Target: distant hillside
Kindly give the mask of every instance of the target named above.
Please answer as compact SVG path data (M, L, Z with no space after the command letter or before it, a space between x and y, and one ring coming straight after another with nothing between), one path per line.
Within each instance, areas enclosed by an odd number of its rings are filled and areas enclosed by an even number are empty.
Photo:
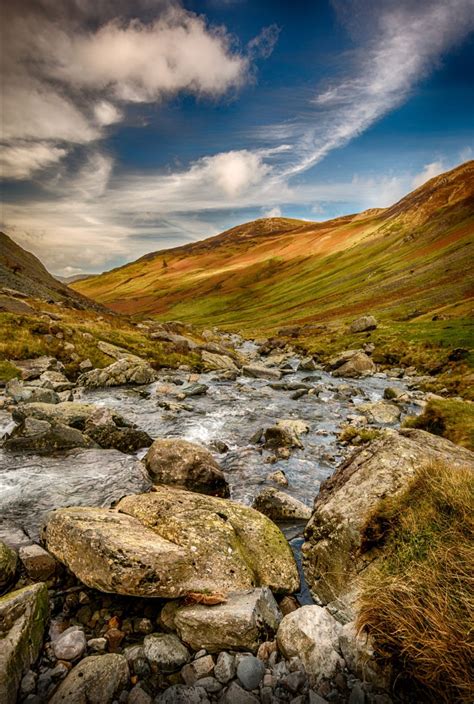
M76 274L78 275L74 275L66 277L55 275L55 278L59 281L67 285L74 283L78 281L84 280L94 275L92 274Z
M22 248L4 233L0 233L0 290L4 288L16 290L32 298L38 298L55 302L61 302L67 306L79 309L103 311L103 306L79 293L70 289L51 275L37 257Z
M245 224L203 241L150 254L131 264L73 284L75 289L121 312L177 319L206 325L213 324L246 330L271 330L284 324L347 319L359 313L370 311L395 320L405 320L461 304L458 314L465 314L465 302L473 294L474 162L470 161L431 180L389 208L371 210L320 223L278 218L263 219Z

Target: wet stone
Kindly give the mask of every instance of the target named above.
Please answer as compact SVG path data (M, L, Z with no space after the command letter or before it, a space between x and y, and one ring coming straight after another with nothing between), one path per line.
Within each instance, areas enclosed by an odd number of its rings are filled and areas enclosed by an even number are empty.
M265 666L261 660L254 656L250 655L240 660L237 669L237 676L241 684L248 690L253 690L258 687L265 673Z

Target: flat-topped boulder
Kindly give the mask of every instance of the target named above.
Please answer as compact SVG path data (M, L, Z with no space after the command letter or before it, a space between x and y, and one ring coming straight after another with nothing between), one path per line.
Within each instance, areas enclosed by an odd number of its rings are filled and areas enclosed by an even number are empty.
M378 324L376 318L372 315L364 315L354 320L350 325L349 331L352 333L359 333L369 331L376 329Z
M108 592L138 596L173 598L192 592L223 593L248 589L258 586L268 586L275 592L284 593L296 591L299 585L298 573L290 547L278 527L257 511L227 500L160 485L153 493L128 496L121 500L114 510L95 508L65 508L52 512L45 528L44 535L48 550L88 586Z
M362 350L347 350L331 358L326 365L326 369L332 372L333 376L340 377L356 378L369 375L376 372L376 366L370 357Z
M311 509L302 502L289 494L272 487L268 487L261 490L254 500L253 507L276 522L301 521L307 521L311 516Z
M229 497L229 488L223 471L208 450L194 443L178 439L173 438L169 439L158 439L153 442L144 459L145 465L154 483L178 486L197 492L224 497Z
M15 366L21 370L21 378L24 380L30 380L39 378L44 372L51 371L64 372L64 365L54 357L50 356L39 356L41 357L14 361Z
M141 360L137 361L127 358L123 358L102 369L94 369L79 376L78 384L89 388L108 387L126 385L144 385L149 384L156 380L157 374L149 364Z
M314 510L305 532L306 541L303 546L303 566L308 586L319 603L330 604L342 621L353 621L358 579L377 557L369 551L361 555L361 530L370 514L381 498L403 491L421 465L431 461L444 461L453 467L468 466L474 467L474 453L449 441L421 430L406 429L401 431L385 430L379 438L355 453L337 469L335 473L323 483L315 501Z

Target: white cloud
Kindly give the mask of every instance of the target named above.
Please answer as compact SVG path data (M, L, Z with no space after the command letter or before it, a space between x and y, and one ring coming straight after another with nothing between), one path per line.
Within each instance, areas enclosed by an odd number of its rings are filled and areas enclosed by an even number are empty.
M446 170L446 166L442 160L438 160L425 165L423 169L420 173L416 174L412 181L412 188L418 188L429 180Z
M104 100L94 105L94 113L96 121L99 125L104 126L110 125L120 121L124 114L114 105Z
M278 218L282 217L282 211L280 207L279 206L275 206L267 210L264 210L263 216L266 218Z
M67 151L61 148L55 147L47 143L39 142L31 144L27 142L16 142L11 145L3 146L0 152L0 174L4 179L21 180L27 178L39 170L46 168L59 161L66 155Z

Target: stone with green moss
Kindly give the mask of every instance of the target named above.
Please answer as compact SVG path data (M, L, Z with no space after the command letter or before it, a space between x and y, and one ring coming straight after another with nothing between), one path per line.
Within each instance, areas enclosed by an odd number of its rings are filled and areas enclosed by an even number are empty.
M44 632L49 616L49 601L47 589L45 583L38 583L10 593L0 598L0 702L15 702L20 681L23 675L37 659L42 645Z
M17 553L4 543L5 542L0 541L0 592L4 591L9 585L12 582L16 572L18 561Z
M166 486L158 486L153 493L128 496L121 500L116 509L80 508L60 509L52 513L45 529L48 550L71 569L79 579L89 586L103 591L138 596L173 598L192 592L201 592L207 594L233 592L267 585L276 593L294 592L299 586L298 571L289 545L278 527L259 512L231 501Z

